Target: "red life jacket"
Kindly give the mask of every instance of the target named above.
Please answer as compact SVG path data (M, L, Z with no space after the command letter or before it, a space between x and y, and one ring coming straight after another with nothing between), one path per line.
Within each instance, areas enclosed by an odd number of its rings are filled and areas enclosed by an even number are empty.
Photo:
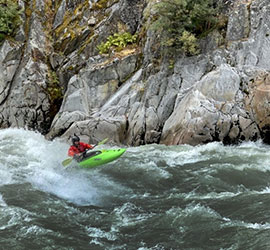
M87 149L91 149L94 148L92 145L81 142L80 141L78 146L71 145L68 151L68 156L69 156L73 157L75 154L79 154L83 152Z

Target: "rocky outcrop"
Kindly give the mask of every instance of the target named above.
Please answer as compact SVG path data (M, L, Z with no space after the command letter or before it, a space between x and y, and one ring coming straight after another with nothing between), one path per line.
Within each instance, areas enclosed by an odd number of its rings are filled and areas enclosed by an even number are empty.
M262 139L266 142L270 142L269 69L270 40L269 17L270 3L266 0L234 1L230 11L228 24L225 37L223 31L215 31L200 41L202 53L198 56L186 57L181 54L175 56L174 63L159 60L159 48L156 43L158 38L152 30L144 30L148 21L144 19L143 10L151 8L152 1L139 0L81 1L70 1L64 0L56 2L39 0L38 9L36 0L25 5L27 15L24 16L25 29L20 29L15 42L5 40L0 49L1 84L0 89L0 127L25 127L43 132L50 139L57 137L68 139L74 132L81 135L84 140L94 143L106 137L119 144L138 145L150 143L179 144L189 144L194 145L215 141L221 141L225 143L237 143L242 141ZM113 51L109 56L99 56L96 46L110 35L124 31L141 33L140 45L136 47L128 47L121 52Z
M0 64L2 69L0 74L2 80L0 98L1 101L0 106L1 115L0 120L1 127L22 127L36 129L44 133L47 131L50 126L52 120L50 116L50 98L47 91L47 82L48 66L46 63L46 57L45 53L47 44L43 31L42 20L38 17L36 13L32 13L31 18L25 17L25 24L27 24L24 30L19 30L18 40L17 42L6 40L1 47L1 55ZM27 9L31 6L22 6L23 8ZM27 35L27 42L25 40Z
M80 134L90 135L91 141L96 141L105 135L113 139L117 142L122 142L124 137L121 135L123 127L122 123L126 123L126 119L122 117L127 113L125 109L121 111L122 107L117 102L112 112L113 104L108 104L116 100L119 95L123 92L122 88L126 89L126 86L122 86L124 82L127 86L127 81L136 71L140 64L140 53L136 54L133 53L126 56L120 60L117 58L109 62L93 65L87 70L82 70L70 79L61 108L54 121L48 137L54 137L60 135L67 130L65 136L70 135L76 132ZM85 127L84 132L82 132L82 127ZM116 117L120 115L122 118Z
M178 103L169 119L165 122L161 141L162 143L185 144L191 144L195 145L203 142L218 141L222 141L226 143L233 143L247 138L256 140L259 136L259 131L256 124L252 120L249 114L245 109L244 103L244 96L239 89L240 89L241 78L236 70L227 64L221 64L217 69L212 71L207 74L193 86L192 90Z
M257 126L260 132L261 137L263 138L265 142L269 143L270 141L269 127L270 121L270 105L269 107L270 99L270 79L269 72L265 71L258 71L254 78L250 80L249 85L248 91L247 95L245 99L245 106L248 111L252 114L252 119Z
M211 141L222 141L225 143L235 143L247 140L256 140L261 138L269 142L268 135L268 116L269 110L267 86L267 73L269 66L265 59L269 54L269 43L268 34L269 28L262 24L268 23L269 5L266 1L239 1L235 3L233 11L230 15L226 39L227 43L226 48L217 50L209 54L208 62L212 64L212 70L204 75L203 78L195 83L189 92L175 107L174 111L169 119L165 123L162 134L161 143L172 144L177 144L186 143L194 145ZM262 85L259 86L257 80L258 76ZM264 72L264 77L261 77L262 72Z

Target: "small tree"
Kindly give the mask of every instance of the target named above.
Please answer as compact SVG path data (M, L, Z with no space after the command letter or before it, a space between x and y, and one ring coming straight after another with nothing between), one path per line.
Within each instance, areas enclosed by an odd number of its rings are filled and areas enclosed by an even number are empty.
M198 53L197 42L197 38L207 31L215 27L218 22L217 14L220 9L215 4L216 1L212 0L165 0L157 2L154 6L155 13L153 18L154 20L150 27L160 33L162 44L168 47L182 48L186 54L193 55Z
M13 0L0 0L0 40L2 40L8 35L13 35L16 29L17 29L21 22L20 15L20 10L17 1Z

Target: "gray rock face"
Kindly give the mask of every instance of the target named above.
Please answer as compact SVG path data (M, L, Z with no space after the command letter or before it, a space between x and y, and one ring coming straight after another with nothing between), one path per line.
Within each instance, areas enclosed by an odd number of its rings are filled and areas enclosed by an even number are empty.
M161 143L172 144L179 144L186 143L194 145L211 141L222 141L225 143L235 143L246 140L255 140L262 137L267 140L268 130L268 126L265 117L267 117L267 93L262 99L261 92L254 84L254 80L257 76L258 72L268 70L269 65L266 61L266 57L269 57L269 41L267 33L269 3L266 1L252 1L251 6L250 3L236 3L233 11L230 16L226 40L227 39L228 47L222 51L209 54L210 57L208 61L212 64L213 70L205 75L200 81L196 82L188 93L178 104L170 117L166 122L163 128ZM259 104L259 99L264 100L263 104ZM258 9L264 10L258 14ZM259 115L263 122L259 122ZM261 24L267 22L266 26ZM261 85L261 89L266 90ZM263 83L265 86L265 79Z
M200 42L203 54L187 58L177 54L173 65L166 62L156 61L160 52L156 45L158 37L152 30L145 31L140 48L128 47L121 52L114 51L110 56L99 56L96 46L106 40L107 35L128 31L132 33L141 32L148 21L144 19L143 11L152 7L152 1L139 0L133 1L125 0L97 1L69 1L63 0L50 6L50 1L38 0L38 8L22 18L28 24L25 29L19 29L16 42L6 41L0 46L0 82L0 127L24 127L37 130L45 134L51 139L58 137L68 139L74 132L81 135L83 140L95 143L107 137L113 142L118 144L139 145L147 143L182 144L186 143L193 145L215 141L221 141L225 143L237 143L242 141L262 139L270 143L270 121L269 117L270 107L269 70L270 46L270 2L266 0L235 1L229 16L226 38L217 30ZM59 99L55 98L59 93L64 95Z
M19 127L36 129L44 133L49 128L51 121L48 114L50 113L50 101L47 93L45 89L47 84L46 76L48 71L48 67L45 62L46 41L45 36L42 32L42 25L38 16L34 13L33 13L30 27L29 25L28 39L26 44L20 41L16 43L12 42L6 40L1 47L0 60L0 64L2 77L0 100L0 108L1 112L0 123L2 127Z
M252 122L249 116L245 110L241 105L244 96L239 93L240 85L240 78L235 69L226 64L222 64L220 67L206 75L194 85L191 91L179 102L171 116L165 123L162 134L161 143L174 144L191 144L195 145L199 143L203 143L213 141L221 141L231 143L242 140L246 140L246 134L250 140L252 136L258 137L259 133L258 129L254 123L251 129Z
M109 105L108 102L112 102L113 98L115 103L123 81L133 75L137 68L140 55L130 55L121 60L117 59L105 64L98 64L88 70L82 70L79 74L72 77L69 82L60 111L57 116L53 121L52 128L48 136L53 137L60 134L64 129L68 129L72 125L71 130L72 132L73 127L81 127L81 122L85 123L89 123L89 127L96 127L103 128L101 133L95 132L103 135L107 134L111 138L117 137L115 133L117 129L115 128L114 122L118 123L119 118L114 118L121 108L118 103L119 102ZM96 117L104 117L104 121L100 124L97 125ZM117 111L108 111L114 105L118 105L113 108ZM86 133L89 135L93 133L93 128ZM97 136L92 136L93 140L98 140ZM125 115L126 110L124 110L121 115ZM67 134L73 133L68 131L67 131ZM110 123L112 127L110 130ZM109 121L107 126L107 121Z
M248 37L250 30L250 25L249 20L250 14L249 9L249 5L239 2L241 3L235 3L239 5L237 6L236 6L230 16L228 24L226 39L229 41L237 41Z
M66 1L62 1L60 7L58 9L57 13L56 13L54 21L53 26L52 28L54 29L58 27L60 25L61 25L64 19L64 17L66 10Z

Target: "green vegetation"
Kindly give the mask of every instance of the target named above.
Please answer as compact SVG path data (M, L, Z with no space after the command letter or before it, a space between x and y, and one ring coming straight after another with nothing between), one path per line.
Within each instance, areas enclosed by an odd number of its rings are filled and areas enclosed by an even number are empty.
M4 40L6 36L12 36L21 23L20 15L21 11L16 0L0 0L0 41Z
M48 84L47 91L49 95L50 99L52 103L58 102L58 101L63 99L62 88L60 85L58 77L56 73L57 72L51 71L48 75Z
M107 41L102 43L96 47L98 48L100 54L104 54L114 51L112 50L120 51L125 48L128 44L132 44L136 43L137 39L137 35L131 35L130 33L126 32L122 33L116 33L107 37Z
M187 54L194 55L198 53L197 39L194 34L191 33L185 30L182 34L180 38L179 37L179 42L181 42L182 46L182 50Z
M61 106L63 98L63 89L60 85L59 79L56 73L56 72L51 70L51 71L48 72L47 79L47 88L43 90L47 93L50 103L50 111L48 116L50 117L51 121L52 121L55 116L58 112Z
M150 28L158 32L161 38L162 45L168 48L181 49L186 55L194 55L199 53L197 42L197 39L213 29L219 26L221 16L219 17L220 8L214 3L218 2L214 0L163 0L165 1L160 1L154 4L154 12L153 21Z
M101 10L107 8L111 6L120 0L100 0L92 2L92 6L91 10L96 11Z
M94 10L99 10L105 8L107 6L108 0L100 0L98 1L93 3L92 8Z

